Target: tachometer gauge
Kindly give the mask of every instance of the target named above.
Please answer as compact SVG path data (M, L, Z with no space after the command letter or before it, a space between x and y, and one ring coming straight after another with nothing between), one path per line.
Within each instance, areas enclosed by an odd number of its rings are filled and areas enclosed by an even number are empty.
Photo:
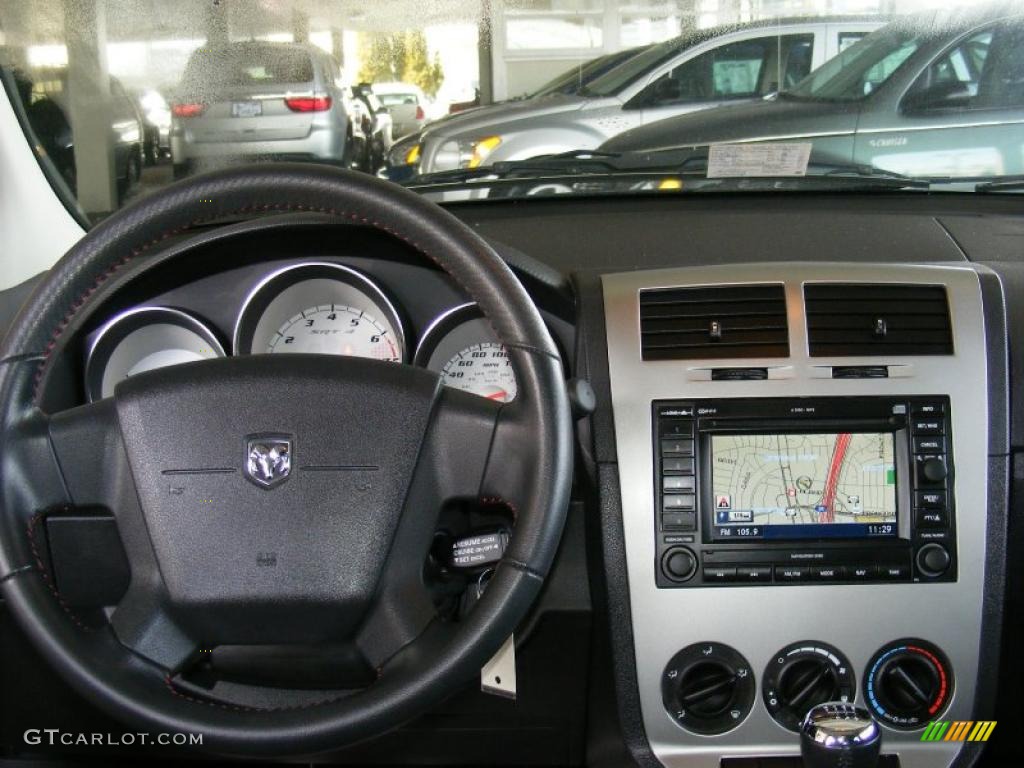
M143 372L172 365L225 356L225 352L212 330L194 316L180 310L164 307L143 307L120 314L104 325L95 336L87 356L85 371L87 396L92 401L111 396L120 381Z
M517 390L516 377L505 348L497 339L491 327L475 304L464 304L440 316L425 332L415 355L415 363L441 374L444 384L501 402L509 402L515 398Z
M363 274L344 266L326 262L306 262L280 270L263 280L249 296L239 316L235 331L234 347L236 354L287 353L313 353L355 356L401 363L405 358L404 334L397 312L382 290Z

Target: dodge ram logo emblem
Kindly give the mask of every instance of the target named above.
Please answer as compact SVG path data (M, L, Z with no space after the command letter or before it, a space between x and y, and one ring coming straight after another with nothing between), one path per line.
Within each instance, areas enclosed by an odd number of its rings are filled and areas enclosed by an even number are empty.
M290 474L292 453L292 441L288 436L276 435L252 435L247 438L244 470L247 478L260 487L267 489L273 488L287 480Z

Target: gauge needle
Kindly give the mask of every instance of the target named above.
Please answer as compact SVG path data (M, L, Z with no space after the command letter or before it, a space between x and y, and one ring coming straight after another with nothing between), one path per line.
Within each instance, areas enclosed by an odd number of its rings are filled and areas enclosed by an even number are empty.
M489 399L503 401L507 398L508 393L504 390L499 390L486 396L488 400Z

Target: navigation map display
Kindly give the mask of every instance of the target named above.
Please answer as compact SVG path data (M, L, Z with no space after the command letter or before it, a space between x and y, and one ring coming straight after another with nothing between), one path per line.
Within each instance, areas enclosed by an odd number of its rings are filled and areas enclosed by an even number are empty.
M711 436L712 512L716 538L816 538L897 536L896 476L893 433L838 433L780 434L715 434Z

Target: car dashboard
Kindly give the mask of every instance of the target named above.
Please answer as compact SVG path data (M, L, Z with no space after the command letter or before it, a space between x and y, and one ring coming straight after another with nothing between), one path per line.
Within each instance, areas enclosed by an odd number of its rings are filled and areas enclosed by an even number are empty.
M496 702L473 690L436 716L340 756L341 761L403 761L406 748L425 745L452 764L620 764L736 768L800 766L797 727L808 704L835 699L865 705L882 726L884 766L982 765L983 740L923 740L933 721L987 724L1013 715L1008 681L1021 670L1010 649L1021 637L1005 615L1019 605L1019 575L1008 569L1021 544L1010 522L1018 508L1024 428L1019 388L1024 269L1017 255L1024 228L1010 203L924 195L724 195L456 204L448 208L490 242L524 283L560 349L567 381L587 380L596 394L592 408L577 409L576 475L568 529L552 579L522 637L520 701ZM118 381L166 362L230 355L323 350L344 337L345 352L428 367L453 385L499 401L515 398L515 378L492 331L460 288L402 242L319 216L284 216L233 224L175 244L138 280L130 272L78 329L56 365L78 387L43 386L48 407L68 407L109 396ZM434 736L459 733L462 743L441 748ZM987 756L1013 754L1005 741L989 745Z

